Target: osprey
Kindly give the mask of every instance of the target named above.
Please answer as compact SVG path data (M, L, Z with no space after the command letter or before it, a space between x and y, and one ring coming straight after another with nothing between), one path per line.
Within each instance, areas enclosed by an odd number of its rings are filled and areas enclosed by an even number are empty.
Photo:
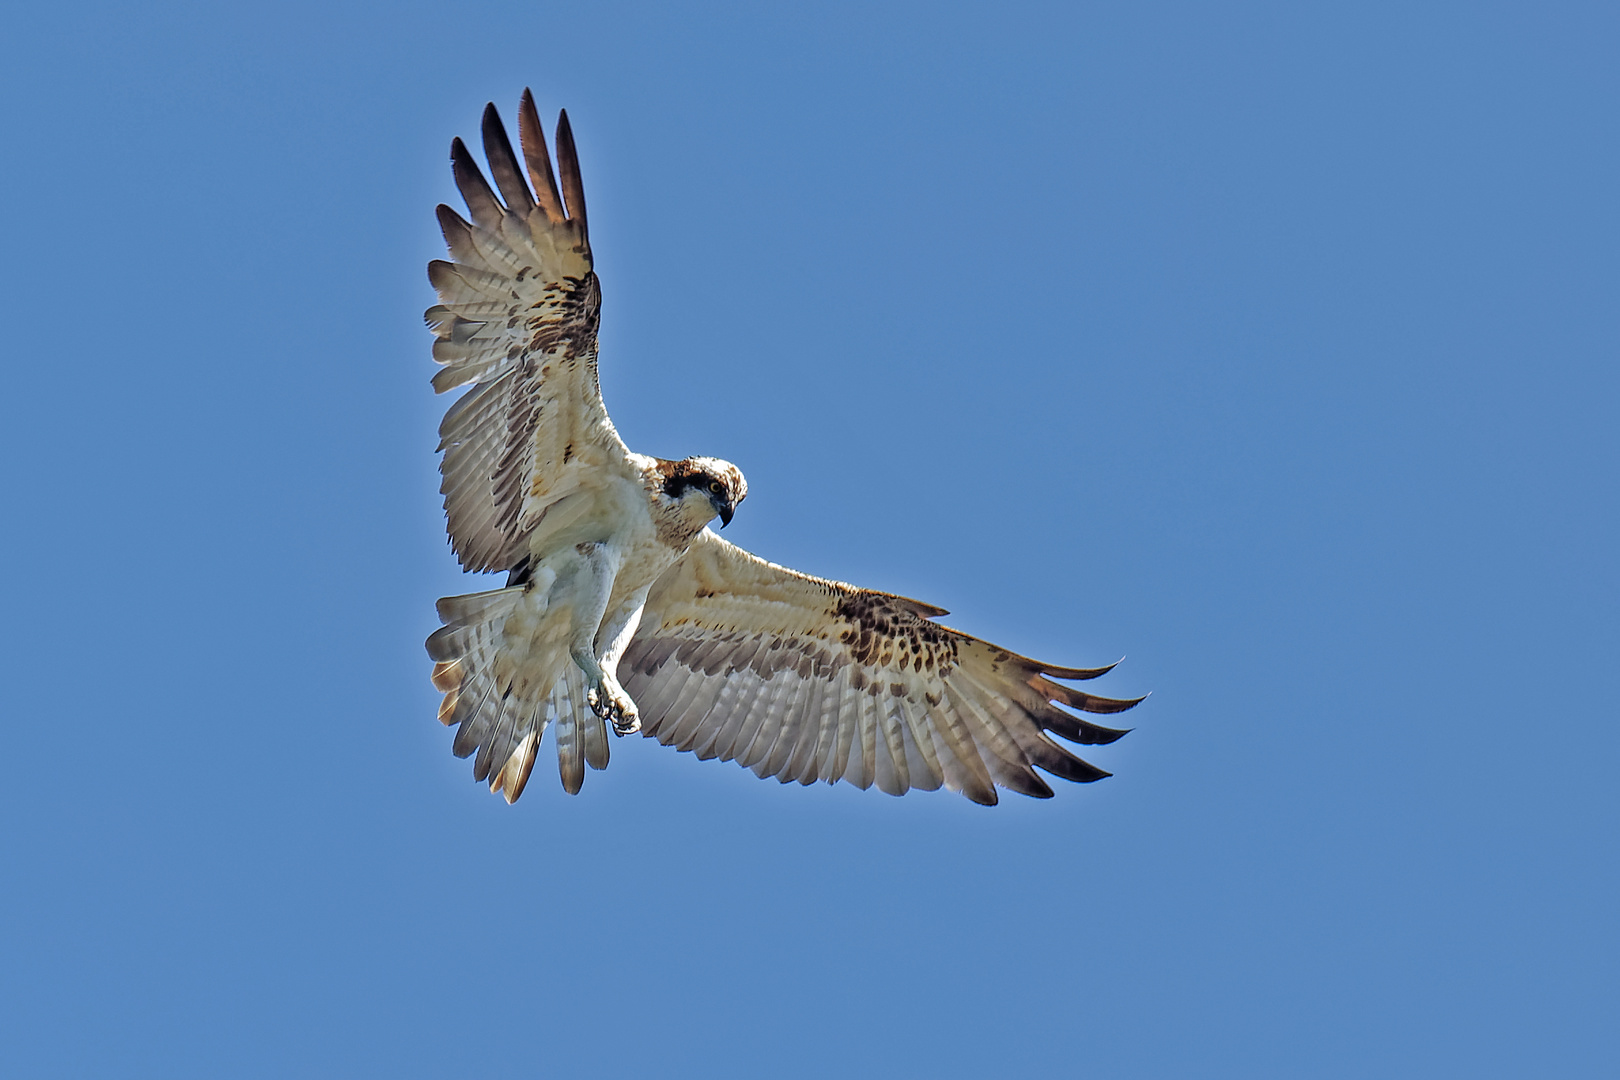
M506 572L505 588L439 600L440 629L427 640L443 723L457 728L453 752L474 758L474 776L513 803L525 789L545 730L552 728L563 787L578 792L586 769L609 764L608 724L618 736L637 732L701 757L731 760L781 782L845 781L895 794L948 787L981 804L995 804L998 786L1041 798L1053 793L1035 769L1082 783L1110 775L1061 748L1047 733L1081 744L1107 744L1123 735L1056 706L1094 714L1119 713L1140 701L1099 698L1053 680L1091 680L1112 668L1063 668L1032 660L938 624L945 610L915 600L805 575L762 560L717 536L708 523L728 524L748 489L736 466L708 456L669 461L629 451L608 417L596 377L600 287L593 268L580 168L566 112L557 123L555 173L531 94L525 91L518 109L521 165L493 103L482 115L483 144L494 190L459 137L451 145L453 174L472 221L441 204L436 210L452 259L428 264L441 303L428 310L438 393L471 384L440 424L442 487L450 541L465 572Z

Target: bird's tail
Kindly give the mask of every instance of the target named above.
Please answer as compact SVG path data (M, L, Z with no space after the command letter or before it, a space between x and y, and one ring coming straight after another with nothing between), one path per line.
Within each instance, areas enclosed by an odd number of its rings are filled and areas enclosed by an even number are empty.
M458 757L474 756L474 776L515 803L527 783L542 736L549 725L555 721L559 769L564 789L576 794L583 782L585 764L600 770L608 764L609 752L605 723L587 707L585 677L569 656L561 635L546 633L545 591L517 585L499 590L440 599L437 612L445 625L427 639L427 650L434 663L433 684L445 693L438 716L446 725L459 727L452 747Z

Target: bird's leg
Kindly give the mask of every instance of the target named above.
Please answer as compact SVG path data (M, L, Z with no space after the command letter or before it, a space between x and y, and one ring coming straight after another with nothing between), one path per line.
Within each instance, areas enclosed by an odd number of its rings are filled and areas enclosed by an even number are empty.
M581 641L576 639L568 651L592 685L585 692L585 700L591 707L591 711L611 724L614 735L632 735L642 729L642 719L635 711L635 703L619 684L618 680L596 658L596 651L591 646L591 637Z
M595 714L611 723L614 733L619 736L634 734L640 730L640 719L634 703L613 677L604 671L601 678L593 683L587 692L587 700Z
M620 603L615 610L608 612L595 637L593 645L594 653L600 656L599 665L603 672L602 686L612 689L609 699L611 711L598 710L598 714L611 721L616 734L622 736L636 733L640 728L640 720L635 703L623 690L616 678L617 664L638 628L648 589L644 588ZM616 707L611 706L616 699Z
M587 702L595 715L610 722L616 735L629 735L639 730L640 722L634 703L624 691L613 674L598 660L595 647L619 561L605 544L581 543L575 547L581 558L577 568L580 590L576 597L569 654L588 679Z
M623 736L639 732L640 720L635 705L619 684L616 678L599 663L588 641L583 646L577 641L570 650L574 661L588 677L587 702L594 713L611 724L616 735Z

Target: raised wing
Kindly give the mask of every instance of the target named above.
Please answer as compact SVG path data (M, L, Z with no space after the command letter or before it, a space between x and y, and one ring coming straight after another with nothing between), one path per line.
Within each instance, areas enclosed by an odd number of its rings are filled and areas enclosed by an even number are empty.
M443 495L452 545L465 571L507 570L526 553L521 542L545 508L571 490L583 470L606 467L630 470L630 456L607 416L597 379L597 333L600 292L592 261L578 161L566 113L561 114L556 133L558 172L554 173L531 93L525 91L520 105L519 130L527 181L493 103L484 110L483 148L500 195L493 191L460 138L452 143L453 176L473 218L470 223L445 204L436 209L453 261L431 261L428 274L442 301L425 314L436 337L432 356L444 367L432 381L436 392L476 384L450 407L441 425Z
M997 802L996 786L1043 798L1053 793L1035 769L1082 783L1110 775L1059 747L1047 732L1081 744L1110 743L1126 732L1096 725L1054 705L1103 714L1124 711L1140 701L1099 698L1052 681L1093 679L1111 669L1065 669L1025 658L931 621L944 611L916 601L803 575L757 558L706 530L651 590L638 632L619 664L618 674L640 710L644 734L702 757L732 760L783 783L846 780L864 789L874 784L889 794L945 786L987 806Z

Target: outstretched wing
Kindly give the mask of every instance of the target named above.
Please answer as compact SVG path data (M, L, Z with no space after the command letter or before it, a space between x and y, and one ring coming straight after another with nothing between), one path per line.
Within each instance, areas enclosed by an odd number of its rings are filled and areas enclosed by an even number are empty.
M944 611L909 599L803 575L759 559L706 530L651 590L638 631L619 665L619 676L641 712L644 734L706 759L736 760L760 776L804 783L842 780L894 794L945 786L985 805L997 803L996 786L1043 798L1053 793L1035 769L1082 783L1110 775L1059 747L1047 733L1085 744L1111 743L1126 732L1094 725L1053 703L1090 713L1119 713L1138 702L1091 696L1052 680L1089 680L1111 669L1065 669L1022 657L931 621Z
M531 93L525 91L520 105L519 130L527 181L493 103L483 113L483 147L500 195L496 195L459 137L452 144L453 175L472 218L470 223L445 204L438 207L439 221L454 261L431 261L428 275L442 302L425 313L436 338L432 356L444 367L432 381L436 392L474 384L448 411L441 425L443 495L452 545L465 571L506 570L525 554L521 541L546 507L571 491L583 471L603 467L629 469L630 456L608 418L597 380L598 282L593 270L578 162L566 113L561 114L556 133L558 172L554 175Z

